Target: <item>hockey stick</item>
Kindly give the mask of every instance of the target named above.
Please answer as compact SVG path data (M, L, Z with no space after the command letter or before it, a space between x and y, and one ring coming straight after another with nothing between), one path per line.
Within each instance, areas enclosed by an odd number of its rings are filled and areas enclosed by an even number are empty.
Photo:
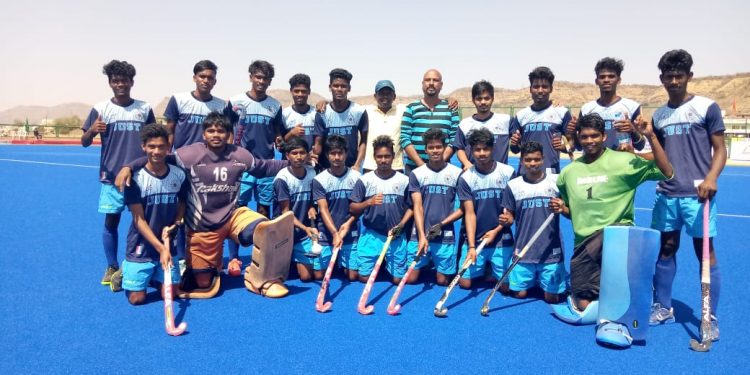
M530 248L553 219L556 214L551 213L537 230L526 245L522 249L518 254L513 256L513 260L509 267L505 271L500 279L498 280L490 294L485 301L480 311L483 316L489 316L489 304L494 295L501 286L502 282L507 278L513 269L525 255Z
M366 285L359 300L357 308L358 312L363 315L367 315L372 314L374 310L374 306L370 305L366 305L368 299L373 285L377 276L380 267L392 240L393 236L389 234L379 256L372 272L369 277Z
M332 305L332 301L325 302L325 297L326 293L333 270L340 248L333 248L333 253L329 264L326 271L324 278L321 284L321 288L318 294L315 307L317 311L322 313L326 312L330 309Z
M172 288L172 266L170 265L168 269L164 273L164 302L165 328L167 333L172 336L179 336L187 329L187 322L181 322L178 327L175 327L174 322ZM170 239L168 234L163 240L166 251L170 251Z
M444 292L442 296L435 306L433 313L437 317L443 317L447 316L448 309L443 306L447 300L449 295L459 280L461 278L471 265L471 263L467 258L460 271L453 279ZM477 257L484 248L487 240L483 239L476 250Z
M701 343L694 339L690 339L690 348L695 351L701 352L705 352L709 351L712 345L711 332L710 289L710 271L709 232L709 222L710 200L706 198L703 209L703 232L701 274L701 289L702 309L700 331Z
M418 263L420 262L422 255L417 255L413 260L404 276L402 278L388 305L387 313L390 315L396 315L400 312L401 306L400 304L397 304L398 299L410 275Z

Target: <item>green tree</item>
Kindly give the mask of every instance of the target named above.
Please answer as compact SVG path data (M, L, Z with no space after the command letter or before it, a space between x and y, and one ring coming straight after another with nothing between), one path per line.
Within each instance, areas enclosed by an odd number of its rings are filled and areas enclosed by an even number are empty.
M56 134L68 135L71 131L76 130L81 128L82 121L79 117L74 115L74 116L65 117L57 118L53 121L54 127L55 125Z

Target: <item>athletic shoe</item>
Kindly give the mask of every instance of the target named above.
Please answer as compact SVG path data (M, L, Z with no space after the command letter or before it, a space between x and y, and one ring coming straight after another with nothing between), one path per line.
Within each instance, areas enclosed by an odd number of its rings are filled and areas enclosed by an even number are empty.
M720 336L719 335L719 331L718 320L716 316L712 315L711 314L711 319L710 324L711 322L711 328L710 337L711 341L719 341ZM702 331L701 333L701 338L702 336Z
M118 292L122 290L122 277L123 279L122 270L120 269L116 270L111 276L110 289L114 292Z
M112 275L119 269L111 266L108 266L106 269L102 279L101 282L102 285L110 285L111 280L112 276Z
M657 325L673 323L675 322L674 309L672 308L666 309L661 303L655 303L652 305L649 323L652 327Z
M631 346L633 340L629 333L627 327L621 324L604 320L603 320L599 326L596 333L596 341L600 344L604 346L616 348L627 348Z

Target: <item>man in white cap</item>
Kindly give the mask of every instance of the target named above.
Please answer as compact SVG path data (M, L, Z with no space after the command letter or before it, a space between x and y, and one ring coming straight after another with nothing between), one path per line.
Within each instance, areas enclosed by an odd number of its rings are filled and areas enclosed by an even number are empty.
M393 103L396 97L395 88L394 84L389 80L381 80L376 83L374 97L376 101L377 105L371 106L367 106L366 109L371 126L368 136L369 139L376 139L378 136L385 135L389 137L395 142L394 147L395 155L392 166L393 170L403 171L403 155L402 150L398 142L401 131L401 119L405 106L401 104L394 106ZM373 148L368 145L363 165L364 172L368 172L377 169L373 154Z

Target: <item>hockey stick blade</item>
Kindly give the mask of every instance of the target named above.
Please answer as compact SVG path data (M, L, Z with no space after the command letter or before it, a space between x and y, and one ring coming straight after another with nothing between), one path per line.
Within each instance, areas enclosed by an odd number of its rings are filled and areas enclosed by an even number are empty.
M461 278L471 265L467 259L459 273L455 276L444 292L442 296L438 302L437 302L433 312L434 316L439 317L447 317L448 309L444 305L452 291ZM486 244L486 240L482 240L476 250L477 257L484 248Z
M388 314L393 316L398 315L401 309L401 305L397 303L399 297L404 287L412 272L421 259L421 255L417 255L412 262L404 276L402 278L388 305L387 312Z
M555 217L555 213L551 213L533 235L518 255L514 257L512 264L506 269L502 276L495 285L480 310L480 314L485 317L489 316L489 308L490 302L494 295L501 286L503 281L509 276L509 274L518 263L524 256L541 234L552 221Z
M360 314L365 315L371 315L374 311L374 305L366 305L366 304L380 268L385 257L387 251L393 238L390 234L387 238L385 243L377 260L372 272L369 277L366 285L361 295L358 303L357 310Z
M318 294L316 301L315 307L317 311L323 313L329 311L332 306L332 302L328 301L328 302L325 301L325 297L328 287L330 284L330 280L334 266L336 262L337 256L341 248L335 248L328 266L323 280L321 284L321 288Z

